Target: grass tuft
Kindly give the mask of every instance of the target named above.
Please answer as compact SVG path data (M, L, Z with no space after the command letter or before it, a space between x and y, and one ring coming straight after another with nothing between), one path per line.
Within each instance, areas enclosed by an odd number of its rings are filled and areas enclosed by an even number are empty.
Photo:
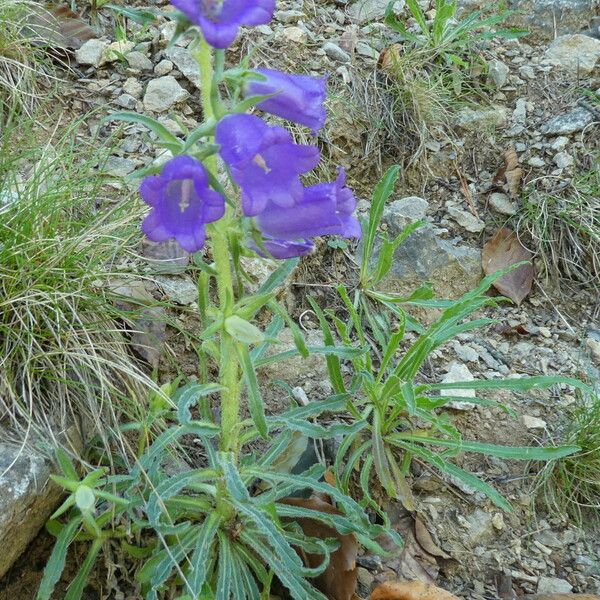
M599 155L591 169L569 181L561 182L558 186L553 178L541 178L532 182L525 191L524 211L519 220L518 227L521 233L526 232L531 236L534 246L532 250L536 252L543 266L547 279L558 280L562 279L600 289L600 168Z
M569 429L564 437L564 444L580 446L581 451L577 453L546 464L540 474L538 489L550 509L560 514L569 516L579 526L589 519L600 525L600 396L594 396L584 404L580 405L572 416Z
M106 283L114 274L137 233L139 211L127 203L108 212L97 211L97 203L105 194L104 182L97 168L99 151L86 148L77 134L79 124L72 125L67 132L41 141L39 125L21 117L19 127L13 126L4 132L0 149L0 422L8 423L22 440L31 429L43 431L47 435L59 434L75 423L85 422L87 432L105 434L108 428L116 426L123 411L134 415L152 383L131 359L126 344L120 315L106 291Z

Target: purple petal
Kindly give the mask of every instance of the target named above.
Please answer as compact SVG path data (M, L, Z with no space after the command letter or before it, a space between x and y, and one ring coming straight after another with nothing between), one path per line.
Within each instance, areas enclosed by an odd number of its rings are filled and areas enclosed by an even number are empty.
M238 35L240 23L236 21L230 22L215 22L200 15L198 23L207 42L216 49L225 49L232 45Z
M187 156L178 156L164 165L161 175L148 177L141 184L141 192L145 200L152 206L152 210L142 224L142 231L153 241L164 241L174 238L186 251L195 252L203 246L205 239L205 223L214 221L222 217L225 210L223 197L208 187L208 177L204 166L194 158Z
M309 241L296 242L281 240L276 240L264 239L263 244L268 253L268 255L252 241L249 245L259 256L268 257L278 259L288 259L306 255L310 253L314 248L314 244Z
M326 97L326 78L318 78L302 75L293 75L282 72L258 68L256 72L264 76L267 80L251 80L248 85L246 96L278 94L256 105L263 110L291 121L310 127L314 133L323 127L326 119L324 104Z
M215 131L215 141L221 146L220 153L223 159L231 165L246 160L251 160L260 150L264 136L268 133L269 127L263 120L256 116L244 114L226 116L217 125Z
M250 26L255 25L266 24L272 20L276 4L275 0L245 0L246 4L245 9L241 17L242 24Z

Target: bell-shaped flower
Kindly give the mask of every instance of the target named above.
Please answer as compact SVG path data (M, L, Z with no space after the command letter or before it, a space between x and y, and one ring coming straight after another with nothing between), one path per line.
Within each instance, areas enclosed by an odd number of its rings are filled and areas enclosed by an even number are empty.
M314 244L310 241L305 240L299 241L279 240L275 239L265 238L262 241L262 248L253 242L250 242L250 247L260 256L267 258L282 259L288 259L306 255L310 253L314 248Z
M298 241L324 235L337 235L347 238L361 238L361 225L353 214L356 207L356 200L351 190L345 184L345 171L341 168L336 181L329 183L322 183L306 188L303 199L293 207L283 207L271 204L255 218L258 227L268 240L283 241Z
M274 94L276 95L256 105L262 110L308 127L315 133L324 126L326 118L326 111L324 105L326 97L326 77L320 78L303 75L294 75L267 69L256 69L255 72L261 75L266 79L250 79L246 87L246 96L260 96Z
M247 216L259 215L270 203L277 207L292 207L304 197L304 188L300 180L299 175L313 169L319 163L319 149L315 146L299 145L294 143L291 134L282 127L270 126L258 117L246 114L228 115L218 123L215 132L215 139L220 146L220 155L230 168L233 179L241 187L243 212Z
M209 188L209 180L204 166L194 158L187 156L178 156L166 163L160 175L147 176L141 184L140 191L143 200L153 208L142 224L142 231L151 241L162 242L174 238L182 248L190 252L195 252L202 248L206 239L205 224L215 221L222 217L225 211L224 199L220 194Z
M186 15L191 22L199 26L207 42L212 46L219 49L225 49L233 43L238 34L240 26L247 26L265 24L271 21L275 8L276 0L172 0L172 4Z

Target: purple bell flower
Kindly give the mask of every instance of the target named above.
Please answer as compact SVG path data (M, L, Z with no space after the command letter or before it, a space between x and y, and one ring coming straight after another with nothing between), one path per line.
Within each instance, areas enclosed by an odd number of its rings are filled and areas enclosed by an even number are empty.
M299 175L313 169L319 163L319 151L317 147L295 144L289 132L281 127L270 126L258 117L246 114L228 115L218 123L215 132L216 142L221 146L220 155L230 167L233 178L241 188L243 212L247 216L255 216L263 212L269 203L276 207L292 207L303 198L304 188L300 180Z
M276 95L258 104L259 108L267 112L311 128L313 134L323 127L326 119L326 111L324 107L326 96L326 77L319 78L303 75L294 75L267 69L257 69L255 72L266 77L266 80L249 80L246 90L246 96L259 96L272 94Z
M143 200L153 208L142 224L142 231L151 241L160 242L174 238L182 248L190 252L195 252L202 248L206 239L205 224L215 221L222 217L225 211L225 204L222 196L209 188L209 180L204 166L194 158L187 156L178 156L166 163L161 174L146 177L141 183L140 192Z
M240 26L246 26L265 24L271 21L275 8L276 0L172 0L172 4L186 15L190 21L200 27L207 42L212 46L219 49L224 49L230 46L237 36Z
M271 239L267 238L263 240L263 245L266 253L254 243L250 241L250 246L258 255L267 258L282 259L288 259L306 255L310 253L314 248L314 244L310 241L295 241Z
M352 191L345 184L345 171L341 168L336 181L329 183L322 183L306 188L303 199L296 205L292 207L282 207L271 204L261 213L256 218L257 225L267 239L295 241L325 235L338 235L348 238L361 238L361 232L360 223L353 214L356 207L356 201Z

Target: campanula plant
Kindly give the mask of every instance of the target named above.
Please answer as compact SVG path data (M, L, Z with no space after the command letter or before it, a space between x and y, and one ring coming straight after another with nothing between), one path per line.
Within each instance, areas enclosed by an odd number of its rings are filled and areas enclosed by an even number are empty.
M141 123L153 131L172 156L163 166L145 171L139 193L149 209L140 229L152 242L174 241L194 256L201 270L198 282L199 311L203 326L199 383L166 384L150 404L149 414L143 423L128 423L123 429L137 438L135 457L124 467L125 475L112 476L102 467L81 478L63 454L57 457L62 474L54 479L71 494L51 519L49 527L58 539L38 594L38 600L50 599L72 541L91 541L90 553L69 589L68 600L80 599L87 577L103 545L116 542L142 563L136 575L143 595L149 600L176 593L181 598L255 599L267 597L274 577L296 600L325 599L318 577L326 568L339 542L305 536L299 523L307 519L319 521L344 535L353 534L370 551L384 553L375 540L386 532L386 523L377 526L351 497L323 480L326 465L314 464L298 475L289 472L312 439L347 435L365 426L359 422L325 427L314 420L323 413L344 411L350 399L344 394L293 408L273 417L266 414L255 369L295 354L332 353L347 359L366 352L367 348L308 347L293 320L276 300L275 292L302 256L313 250L315 236L335 235L358 240L362 229L354 213L357 202L341 167L335 180L306 187L301 177L319 165L320 154L316 144L297 144L287 128L268 122L269 114L305 126L315 134L325 125L326 78L242 66L226 69L224 50L233 43L240 27L266 23L274 16L275 0L172 0L182 14L177 17L197 34L192 48L199 64L204 122L181 140L150 117L124 112L108 118ZM281 265L254 295L245 294L242 255L250 255L282 260ZM202 443L206 467L169 473L167 458L188 435ZM326 513L282 500L308 490L326 494L336 505L336 511ZM285 324L294 332L295 351L265 354ZM260 310L273 317L265 332L252 322ZM324 556L318 567L305 565L300 557L305 552ZM257 455L247 451L248 444L259 442L264 450ZM242 418L242 400L246 401L248 418ZM212 382L207 374L217 371L218 377Z
M550 458L569 454L577 449L514 449L464 442L452 424L435 412L449 400L438 395L440 389L491 388L527 389L557 383L557 378L422 385L414 381L424 360L440 344L483 321L463 322L475 310L493 303L484 294L492 279L455 303L429 304L445 311L429 330L422 329L399 308L403 302L432 303L426 287L407 299L381 293L375 288L390 269L394 251L412 229L392 240L383 239L374 262L377 231L384 203L392 192L399 170L391 168L376 189L370 220L362 227L355 215L356 201L341 167L335 179L306 187L302 177L317 166L320 152L316 144L297 144L286 128L267 121L269 113L317 132L325 123L326 78L238 66L226 68L224 50L234 42L240 27L267 23L274 16L275 0L171 0L182 13L177 19L197 33L192 48L200 69L203 123L180 140L155 119L132 113L115 113L108 118L144 124L172 156L163 166L145 169L139 192L149 211L140 227L146 237L156 242L174 241L192 254L198 269L198 307L203 328L197 383L168 382L151 400L144 421L122 426L133 455L119 458L121 473L114 475L102 466L81 476L62 452L56 457L62 473L53 479L70 494L48 523L57 540L36 599L49 600L64 567L68 546L74 541L90 542L90 549L65 598L79 600L96 559L106 544L116 544L138 564L136 578L146 600L162 598L236 600L269 598L274 580L296 600L328 600L324 574L340 540L305 535L301 524L318 522L341 535L352 535L370 552L386 554L378 542L385 535L400 542L385 515L369 494L372 472L390 495L411 506L406 474L414 455L480 489L505 509L509 505L489 486L449 463L449 457L462 450L519 458ZM277 300L276 292L302 256L313 251L315 237L333 235L359 240L364 230L362 265L352 298L343 285L338 290L347 313L345 320L311 302L323 331L324 346L308 346L295 322ZM294 356L324 353L335 394L327 399L290 407L275 415L266 414L256 369ZM326 465L316 463L293 473L310 439L342 438L333 473L326 477ZM276 258L281 264L254 294L245 292L244 256ZM177 463L177 450L191 439L203 449L201 467L193 468ZM290 497L312 492L325 495L336 505L325 512ZM276 338L285 325L291 330L296 348L277 353ZM398 355L408 326L421 334L400 359ZM351 496L350 480L358 472L364 497L359 503ZM317 420L325 412L343 416L326 427ZM322 562L306 564L300 556L322 555ZM255 323L258 314L271 320L263 329ZM378 513L378 525L365 512L366 506ZM417 429L415 421L428 424L427 431Z

